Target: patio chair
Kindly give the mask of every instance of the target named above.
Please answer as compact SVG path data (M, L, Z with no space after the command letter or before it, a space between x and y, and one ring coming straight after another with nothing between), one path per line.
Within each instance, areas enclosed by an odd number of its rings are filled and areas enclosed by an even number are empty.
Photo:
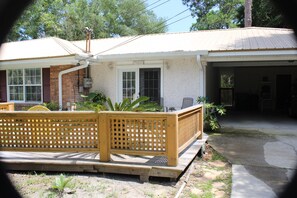
M193 106L194 99L190 97L184 97L183 100L181 109L187 108L188 107Z
M36 105L28 109L28 111L50 111L47 107L40 105Z

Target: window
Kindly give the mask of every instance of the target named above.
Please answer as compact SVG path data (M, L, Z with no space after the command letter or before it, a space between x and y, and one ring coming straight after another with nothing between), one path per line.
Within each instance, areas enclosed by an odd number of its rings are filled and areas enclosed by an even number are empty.
M12 101L33 102L41 102L42 92L41 68L31 68L29 69L16 69L8 70L8 92L9 100Z
M229 106L233 106L234 94L234 71L230 69L225 69L227 70L222 69L220 72L220 101L222 105Z
M122 75L123 75L122 82L123 83L122 92L123 99L128 98L131 100L133 100L133 97L136 92L136 72L132 71L130 72L123 72Z

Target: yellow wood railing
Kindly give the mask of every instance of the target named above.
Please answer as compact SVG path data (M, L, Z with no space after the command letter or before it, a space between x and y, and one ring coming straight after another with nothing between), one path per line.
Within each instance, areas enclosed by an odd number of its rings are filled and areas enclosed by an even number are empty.
M7 103L0 103L0 111L14 111L14 103L10 102L5 102Z
M60 152L96 152L100 153L100 161L110 161L111 154L117 154L161 156L167 156L169 166L176 166L178 163L178 154L185 148L198 138L202 138L203 118L202 105L197 105L180 111L172 112L160 112L156 113L140 112L98 112L100 113L91 112L0 112L0 150L5 151L29 151Z
M0 150L13 151L32 151L39 152L37 151L52 152L98 152L99 147L98 132L98 114L91 112L42 112L0 112Z

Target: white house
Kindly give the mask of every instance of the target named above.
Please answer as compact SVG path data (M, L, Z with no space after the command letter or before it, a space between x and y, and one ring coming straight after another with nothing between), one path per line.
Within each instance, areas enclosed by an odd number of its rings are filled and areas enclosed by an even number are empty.
M49 38L9 43L4 44L0 53L0 78L1 100L18 102L22 104L46 102L52 100L61 102L65 107L67 102L75 102L79 97L80 92L100 90L114 101L121 101L124 97L134 98L140 95L145 95L165 106L179 108L181 107L183 97L191 97L195 99L199 96L207 96L209 100L231 106L238 109L279 110L285 110L289 108L291 100L290 99L297 86L297 44L292 30L285 29L251 27L222 30L213 30L184 33L169 33L102 39L91 40L89 53L85 52L86 41L67 41L56 38ZM88 78L92 78L92 88L88 89ZM39 93L34 95L35 89ZM84 77L86 82L82 82Z

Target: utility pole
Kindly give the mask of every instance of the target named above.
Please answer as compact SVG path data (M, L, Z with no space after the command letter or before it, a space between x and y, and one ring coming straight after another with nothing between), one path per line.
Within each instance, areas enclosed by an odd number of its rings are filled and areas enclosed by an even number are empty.
M245 27L251 27L252 25L252 0L245 0L245 6L244 17Z

